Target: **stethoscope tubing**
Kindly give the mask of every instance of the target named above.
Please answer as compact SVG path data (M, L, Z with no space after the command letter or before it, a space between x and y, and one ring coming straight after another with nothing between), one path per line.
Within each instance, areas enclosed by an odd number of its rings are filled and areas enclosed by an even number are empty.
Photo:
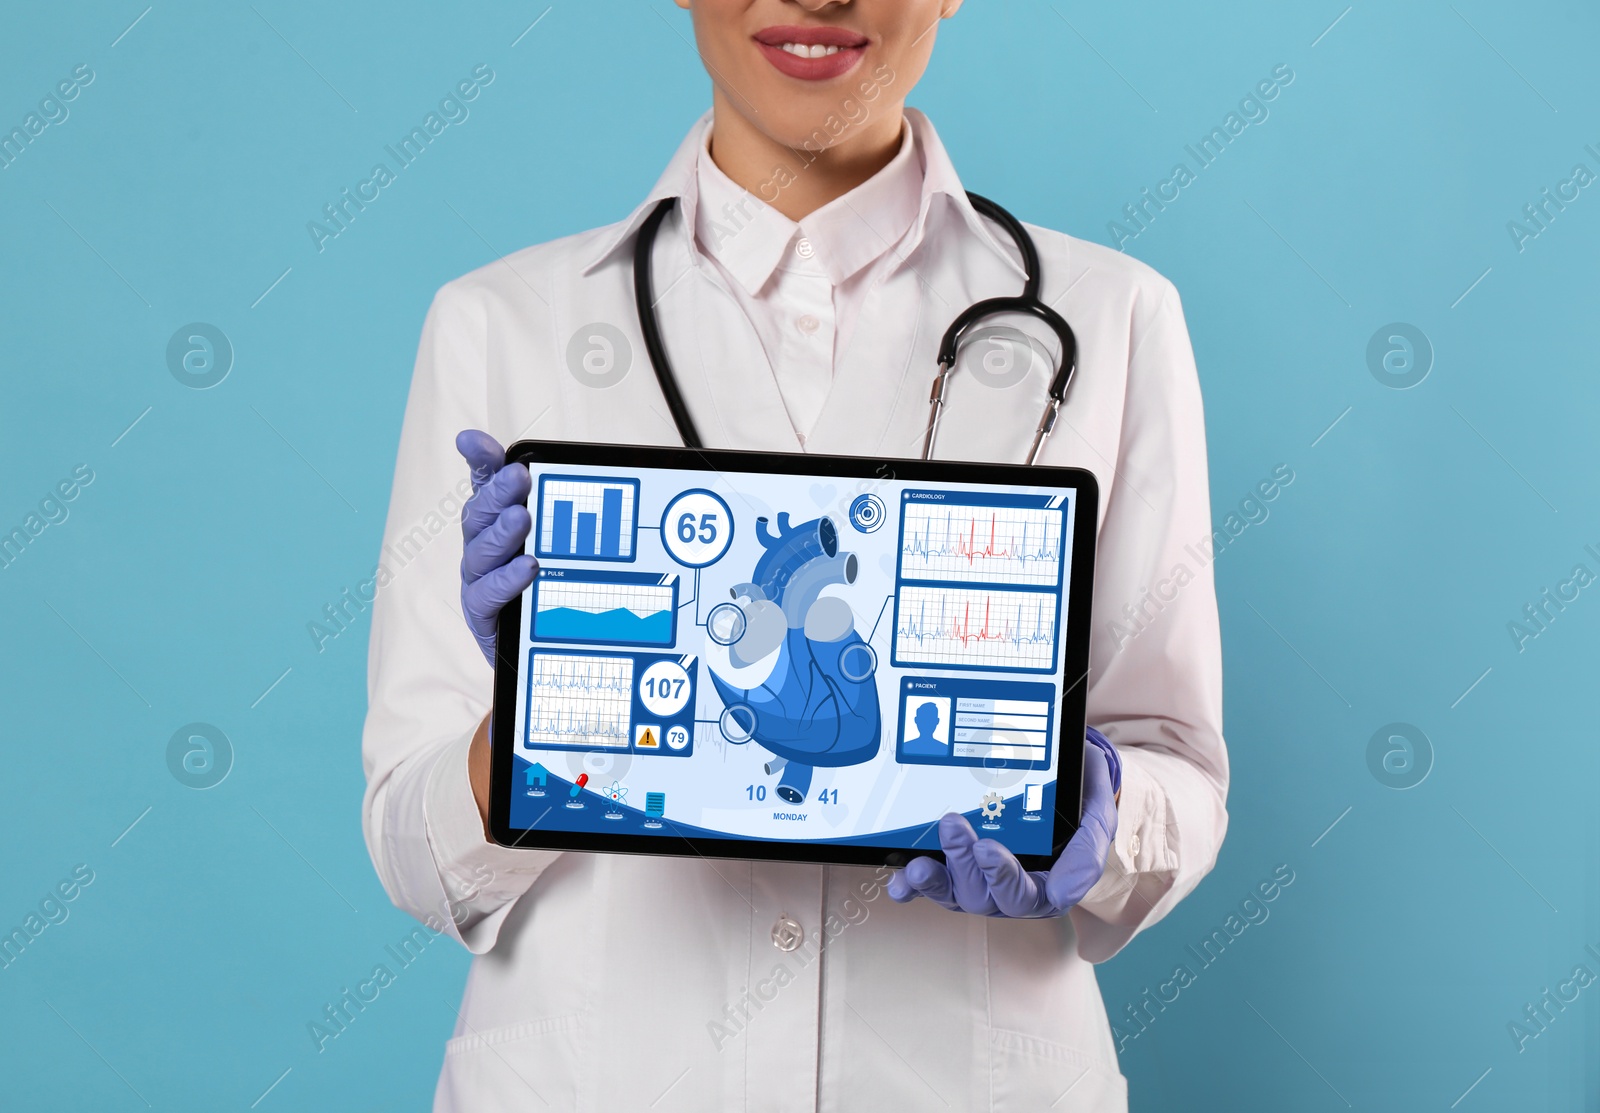
M1047 401L1024 463L1033 465L1052 431L1076 369L1077 345L1073 329L1058 312L1039 298L1043 274L1034 240L1014 215L993 201L969 191L968 198L976 211L1000 225L1012 238L1022 256L1025 280L1022 294L982 299L959 314L943 334L938 351L938 368L930 394L930 416L924 439L922 459L931 459L946 400L947 381L955 369L962 342L977 324L997 314L1016 313L1032 316L1053 330L1061 346L1061 355L1047 389ZM644 344L667 406L686 448L704 447L683 397L660 334L650 267L652 251L661 223L676 204L675 196L660 200L641 223L634 248L633 279L636 305Z

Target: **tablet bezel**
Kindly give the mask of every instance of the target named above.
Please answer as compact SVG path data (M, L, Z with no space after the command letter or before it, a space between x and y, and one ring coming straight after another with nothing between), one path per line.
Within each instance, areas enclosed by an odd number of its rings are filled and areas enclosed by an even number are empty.
M524 440L508 447L505 462L537 467L574 465L733 472L923 482L1058 487L1072 490L1076 498L1062 676L1077 676L1077 682L1065 683L1059 713L1058 756L1052 853L1017 855L1025 869L1049 869L1081 821L1086 698L1099 486L1092 472L1077 468L700 449ZM800 842L512 828L510 824L522 603L520 594L500 612L497 634L491 730L490 834L499 845L518 848L840 864L901 866L918 855L944 859L936 845L927 850L820 842ZM1063 793L1059 787L1077 781L1078 793Z

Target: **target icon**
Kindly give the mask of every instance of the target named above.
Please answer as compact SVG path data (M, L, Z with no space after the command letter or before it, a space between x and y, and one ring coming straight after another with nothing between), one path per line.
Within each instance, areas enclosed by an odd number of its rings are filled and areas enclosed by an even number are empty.
M886 515L885 504L877 495L868 493L858 496L850 506L849 517L853 526L862 533L873 533L883 526Z

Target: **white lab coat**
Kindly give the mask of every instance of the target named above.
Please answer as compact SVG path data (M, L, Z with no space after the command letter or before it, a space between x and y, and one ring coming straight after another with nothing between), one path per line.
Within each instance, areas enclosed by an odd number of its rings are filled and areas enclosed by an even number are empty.
M1088 719L1118 746L1124 766L1119 829L1105 877L1068 918L1014 921L949 912L925 900L895 905L878 869L512 850L485 841L466 777L467 742L489 705L491 673L459 615L460 501L468 487L452 439L462 428L482 427L506 444L521 437L666 445L680 443L639 338L631 281L631 232L659 198L685 189L704 120L691 132L654 191L625 222L524 250L444 285L428 310L400 442L371 639L364 818L371 859L395 904L444 928L476 955L436 1094L436 1110L764 1110L1123 1110L1127 1094L1093 969L1188 893L1213 864L1226 827L1227 760L1221 730L1221 680L1201 397L1177 290L1149 267L1107 248L1035 227L1045 293L1076 329L1080 367L1043 463L1090 469L1101 487ZM821 414L802 448L754 331L686 231L681 205L662 227L653 267L665 344L702 437L710 447L894 457L919 454L937 342L948 321L972 301L1020 289L1020 271L1008 239L971 210L931 125L914 112L931 186L902 265L870 292ZM980 461L1020 461L1039 417L1049 370L1036 365L1022 381L998 387L963 369L953 378L937 456ZM569 341L595 323L612 324L631 344L629 371L599 388L569 370ZM786 915L810 937L791 952L773 943L773 926ZM1048 330L1010 321L1048 343Z

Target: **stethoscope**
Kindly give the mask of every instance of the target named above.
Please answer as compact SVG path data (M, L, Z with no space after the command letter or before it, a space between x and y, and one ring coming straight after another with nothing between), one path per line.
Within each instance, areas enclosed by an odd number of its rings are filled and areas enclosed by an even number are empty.
M1061 355L1047 391L1047 403L1024 463L1032 465L1053 429L1076 366L1076 340L1072 329L1062 316L1039 298L1041 267L1034 242L1020 222L1002 206L969 191L968 198L977 211L1005 228L1022 255L1026 277L1023 292L1017 296L999 296L976 302L956 317L944 333L938 350L938 367L930 395L931 412L923 443L922 459L930 460L946 400L946 388L964 338L981 320L1002 313L1022 313L1039 319L1055 333L1061 345ZM662 341L655 311L650 268L652 250L660 225L677 200L670 196L660 201L641 224L634 252L633 271L636 305L644 342L669 410L686 448L704 447L683 399Z

